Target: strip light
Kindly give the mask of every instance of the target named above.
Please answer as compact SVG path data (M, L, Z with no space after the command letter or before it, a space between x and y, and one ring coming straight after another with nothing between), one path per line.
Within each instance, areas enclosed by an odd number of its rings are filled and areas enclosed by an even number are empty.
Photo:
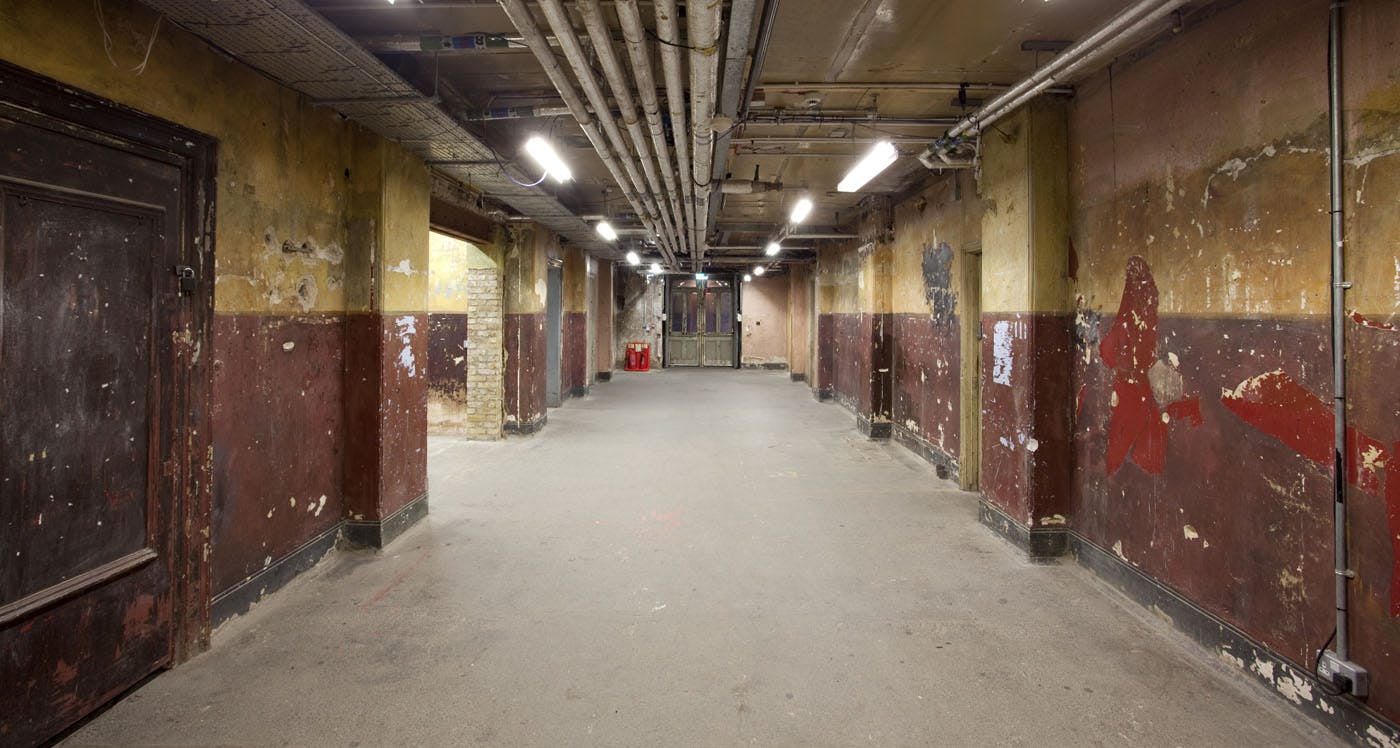
M600 221L596 226L597 233L607 241L616 241L618 237L616 232L609 222L605 221Z
M766 256L775 256L781 251L781 247L779 243L775 241L772 241L767 244L765 252Z
M572 172L549 143L543 137L535 136L526 141L525 148L526 152L545 170L547 175L552 176L559 184L572 180Z
M879 141L869 153L848 172L838 185L838 191L847 193L857 191L882 172L897 160L898 153L894 146L888 141Z
M629 264L633 266L636 266L640 264L640 258L638 254L634 251L629 251L626 255L626 259Z
M790 214L790 222L793 224L800 224L810 215L813 209L813 204L811 200L804 197L797 202L793 207Z
M658 275L662 273L662 268L659 263L653 262L650 266L650 270L651 274Z
M754 267L753 271L753 275L758 276L762 276L765 272L765 266L759 265Z

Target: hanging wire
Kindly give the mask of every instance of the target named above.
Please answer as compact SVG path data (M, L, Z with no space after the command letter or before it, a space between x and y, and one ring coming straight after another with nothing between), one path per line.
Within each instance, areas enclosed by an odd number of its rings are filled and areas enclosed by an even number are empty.
M94 0L94 9L103 38L104 51L109 61L114 68L122 69L112 54L113 40L105 24L104 12L102 7L101 0ZM149 35L148 43L141 62L129 70L139 76L143 74L147 66L164 17L163 15L159 15Z

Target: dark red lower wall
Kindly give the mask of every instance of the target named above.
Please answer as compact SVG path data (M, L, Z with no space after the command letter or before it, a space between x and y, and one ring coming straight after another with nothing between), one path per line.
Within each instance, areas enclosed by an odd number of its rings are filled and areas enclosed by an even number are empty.
M892 316L892 421L955 462L959 458L960 394L960 322L954 316L940 323L928 314L897 314Z
M349 315L346 322L345 425L349 435L345 468L346 504L348 519L381 520L426 493L427 367L428 314L385 314L363 313Z
M1135 372L1108 368L1100 347L1115 320L1083 315L1076 331L1075 382L1078 406L1075 422L1072 526L1076 531L1307 669L1333 627L1330 358L1326 318L1260 319L1177 317L1151 318L1157 341L1152 361L1159 381L1180 376L1179 394L1152 397L1145 412L1126 395ZM1392 717L1400 715L1400 663L1391 657L1400 641L1395 588L1395 539L1400 531L1400 472L1395 469L1400 446L1400 389L1394 385L1400 366L1400 332L1352 323L1348 335L1350 403L1350 548L1357 577L1353 584L1352 657L1371 669L1372 695L1369 705ZM1131 439L1151 420L1163 423L1149 436Z
M1064 315L1017 313L982 315L982 446L981 491L987 500L1018 521L1029 526L1061 524L1067 514L1071 466L1070 421L1070 319Z
M429 399L445 401L460 407L466 403L468 385L466 355L467 351L468 315L464 313L433 313L428 316L427 367Z
M582 395L588 385L587 334L587 314L583 312L565 312L563 315L561 373L561 390L564 395Z
M345 424L342 416L345 318L340 314L285 317L229 314L215 316L213 334L213 385L214 501L211 532L212 593L223 592L297 549L309 539L333 527L342 517L344 495L341 465L345 447Z
M513 313L504 315L503 326L505 353L505 383L504 392L506 421L519 427L537 423L546 416L546 364L545 315L541 313Z

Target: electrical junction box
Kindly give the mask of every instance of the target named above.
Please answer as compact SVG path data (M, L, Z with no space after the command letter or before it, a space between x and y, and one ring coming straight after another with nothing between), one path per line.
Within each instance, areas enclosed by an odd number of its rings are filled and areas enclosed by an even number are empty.
M1365 668L1354 662L1342 659L1333 651L1329 650L1324 652L1318 667L1317 675L1321 680L1344 693L1349 692L1358 697L1366 697L1368 690L1368 674Z

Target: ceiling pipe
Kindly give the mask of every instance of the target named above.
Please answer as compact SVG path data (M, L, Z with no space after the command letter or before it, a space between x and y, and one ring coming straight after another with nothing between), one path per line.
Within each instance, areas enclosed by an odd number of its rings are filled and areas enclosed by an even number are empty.
M980 131L1058 82L1102 56L1118 39L1130 37L1185 4L1186 0L1140 0L1058 55L1044 67L1000 94L977 111L962 118L944 137L950 141L974 130Z
M723 194L750 194L783 190L783 184L779 182L766 182L737 179L719 181L719 191Z
M682 202L684 221L689 230L685 243L692 258L697 257L703 250L703 245L695 241L694 184L689 146L687 139L686 90L683 82L676 0L655 0L655 13L658 38L664 41L660 46L663 72L678 169L676 173L680 182L683 198Z
M570 18L560 0L540 0L539 4L550 27L559 41L561 49L610 142L628 176L628 182L618 181L625 193L630 185L634 200L643 206L647 224L655 230L659 215L653 196L647 189L637 165L607 104L607 100L583 50ZM669 240L663 232L655 231L662 236L663 246L669 246ZM544 53L549 53L548 48L543 48Z
M659 165L675 230L675 242L682 251L690 253L686 214L681 208L682 193L677 183L675 170L665 138L652 62L640 13L636 0L618 0L616 10L620 20L625 43L657 161Z
M663 192L646 134L644 134L629 81L614 49L611 30L604 19L598 0L578 0L576 4L606 79L617 101L622 119L642 166L648 188L658 203L658 212L666 230L664 239L674 251L680 250L677 241L678 230L666 203L662 198ZM663 153L661 164L666 165Z
M769 91L829 92L874 90L895 91L958 92L962 90L991 92L1009 90L1012 84L961 82L795 82L791 83L771 82L763 82L756 87ZM1070 94L1074 91L1068 87L1048 90L1052 93Z
M695 213L697 224L692 227L697 252L692 261L698 265L703 259L708 231L711 175L713 160L714 128L719 54L718 44L721 28L720 0L691 0L687 5L687 28L690 51L690 81L692 146L694 155L693 177L697 187Z
M722 80L720 84L718 110L721 115L732 122L738 122L742 92L748 88L744 74L748 58L748 45L752 30L757 0L734 0L730 12ZM725 179L728 172L729 143L732 133L727 130L719 135L713 151L713 163L710 173L711 182ZM712 195L707 215L707 226L713 224L723 201ZM778 0L771 0L770 4L775 5ZM760 38L764 34L760 27Z
M739 113L739 121L743 121L747 117L754 93L766 61L766 57L770 44L780 0L766 0L762 17L760 22L758 39L754 54L752 67L746 83Z
M873 113L844 111L827 113L818 111L776 110L749 113L744 120L744 124L771 124L775 125L820 123L835 124L871 124L946 127L958 124L961 120L957 117L900 117L884 116Z
M544 43L543 34L523 0L498 0L500 5L522 36L571 112L607 169L619 186L626 184L621 168L575 88L555 58L548 44ZM646 216L641 203L634 195L627 195L629 202L637 215ZM663 254L671 251L668 247L662 246ZM676 262L673 255L669 262Z
M820 145L867 144L878 142L889 142L893 144L926 144L929 140L928 136L921 137L915 136L859 137L813 136L756 136L737 138L732 141L735 145L762 145L766 144L781 145L816 144Z

